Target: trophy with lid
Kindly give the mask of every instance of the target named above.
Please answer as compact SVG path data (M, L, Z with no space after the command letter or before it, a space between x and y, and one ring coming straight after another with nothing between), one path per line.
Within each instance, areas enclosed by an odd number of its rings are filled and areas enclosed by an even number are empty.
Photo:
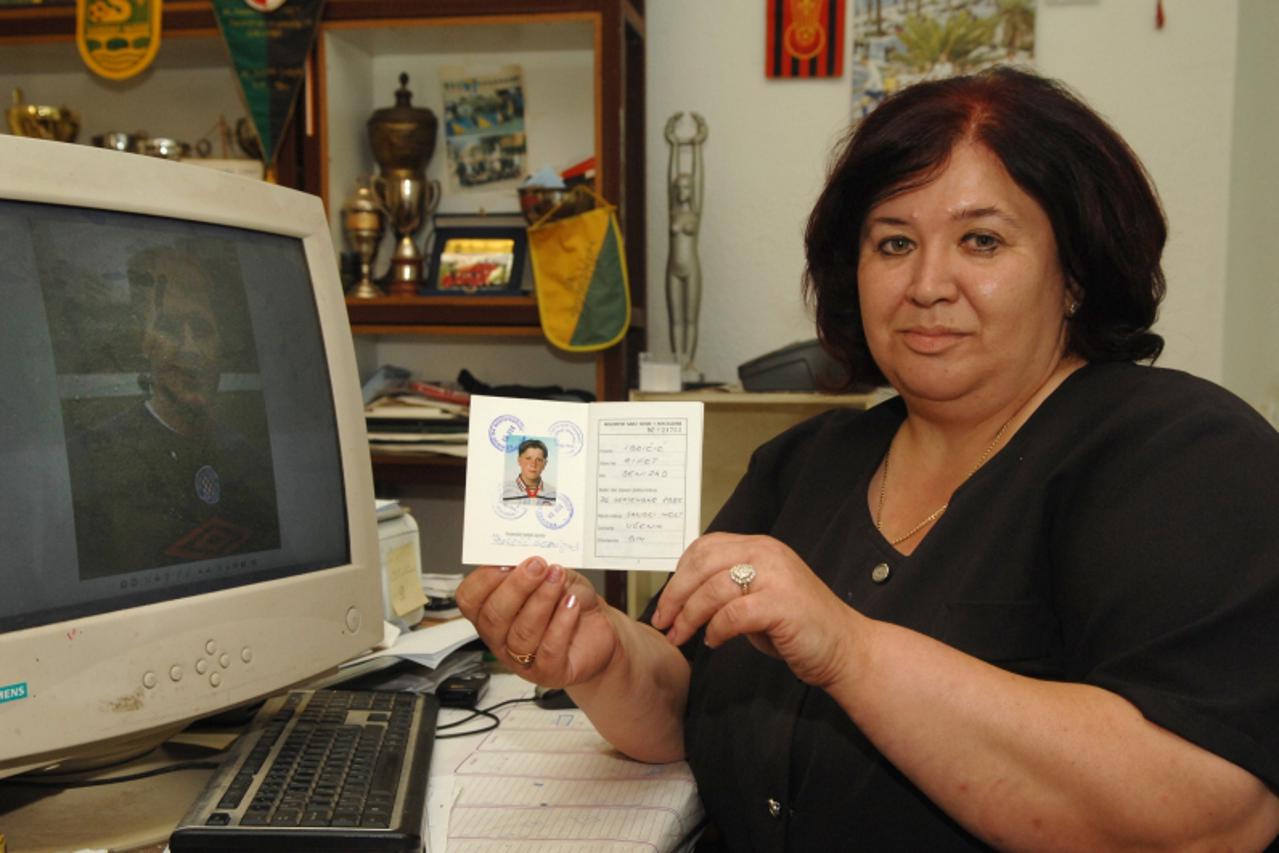
M407 88L408 74L400 73L395 106L377 109L369 119L367 125L373 155L380 168L380 175L372 181L397 238L392 258L389 291L391 295L415 295L423 280L423 256L414 236L439 203L440 188L437 181L427 181L425 173L436 143L438 124L435 114L430 109L412 106L412 92Z

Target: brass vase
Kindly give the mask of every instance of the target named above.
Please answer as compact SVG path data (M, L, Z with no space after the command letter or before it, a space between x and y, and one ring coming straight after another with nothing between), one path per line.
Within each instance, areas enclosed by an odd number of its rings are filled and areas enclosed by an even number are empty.
M435 147L439 121L430 109L413 106L406 73L400 73L395 106L377 109L367 121L369 138L374 157L380 169L380 175L373 183L397 238L393 254L389 290L392 295L415 295L423 281L423 257L415 238L425 219L439 202L439 184L426 179L425 173Z

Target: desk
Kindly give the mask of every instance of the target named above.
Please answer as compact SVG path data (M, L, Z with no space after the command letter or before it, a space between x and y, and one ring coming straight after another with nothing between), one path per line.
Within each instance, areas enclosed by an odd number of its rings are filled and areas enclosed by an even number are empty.
M625 759L602 740L579 711L545 711L530 704L509 705L496 712L504 724L493 732L436 741L428 790L429 850L468 853L490 850L668 851L673 849L702 816L691 774L685 764L647 765ZM133 783L61 791L25 802L32 789L0 788L0 831L6 836L9 853L74 850L84 848L161 853L168 835L211 775L210 770L186 770ZM485 708L507 699L533 696L533 687L510 673L495 674L480 705ZM189 760L197 748L177 739L164 748ZM459 709L441 709L440 723L448 723L467 715ZM482 716L474 721L476 729L488 721Z

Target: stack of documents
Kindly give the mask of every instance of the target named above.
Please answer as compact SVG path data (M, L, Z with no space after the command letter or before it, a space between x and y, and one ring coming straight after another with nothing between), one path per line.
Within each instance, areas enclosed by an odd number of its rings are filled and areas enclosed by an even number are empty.
M468 406L459 403L436 400L412 394L379 397L365 407L366 424L371 449L398 452L437 453L462 457L466 457L468 418Z
M461 647L478 638L478 633L470 622L462 617L401 633L398 628L390 623L384 623L384 640L375 651L348 662L346 666L352 665L376 658L390 656L412 661L428 668L436 668L452 653Z

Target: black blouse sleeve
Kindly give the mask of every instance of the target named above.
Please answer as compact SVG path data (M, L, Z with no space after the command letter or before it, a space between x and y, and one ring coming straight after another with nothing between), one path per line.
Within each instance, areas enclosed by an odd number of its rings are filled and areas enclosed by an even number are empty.
M1053 539L1055 594L1064 637L1066 677L1116 692L1135 704L1148 719L1254 773L1273 788L1279 789L1279 523L1279 435L1246 405L1216 388L1205 394L1182 395L1172 404L1147 409L1140 420L1120 421L1096 432L1101 440L1081 445L1059 480Z

